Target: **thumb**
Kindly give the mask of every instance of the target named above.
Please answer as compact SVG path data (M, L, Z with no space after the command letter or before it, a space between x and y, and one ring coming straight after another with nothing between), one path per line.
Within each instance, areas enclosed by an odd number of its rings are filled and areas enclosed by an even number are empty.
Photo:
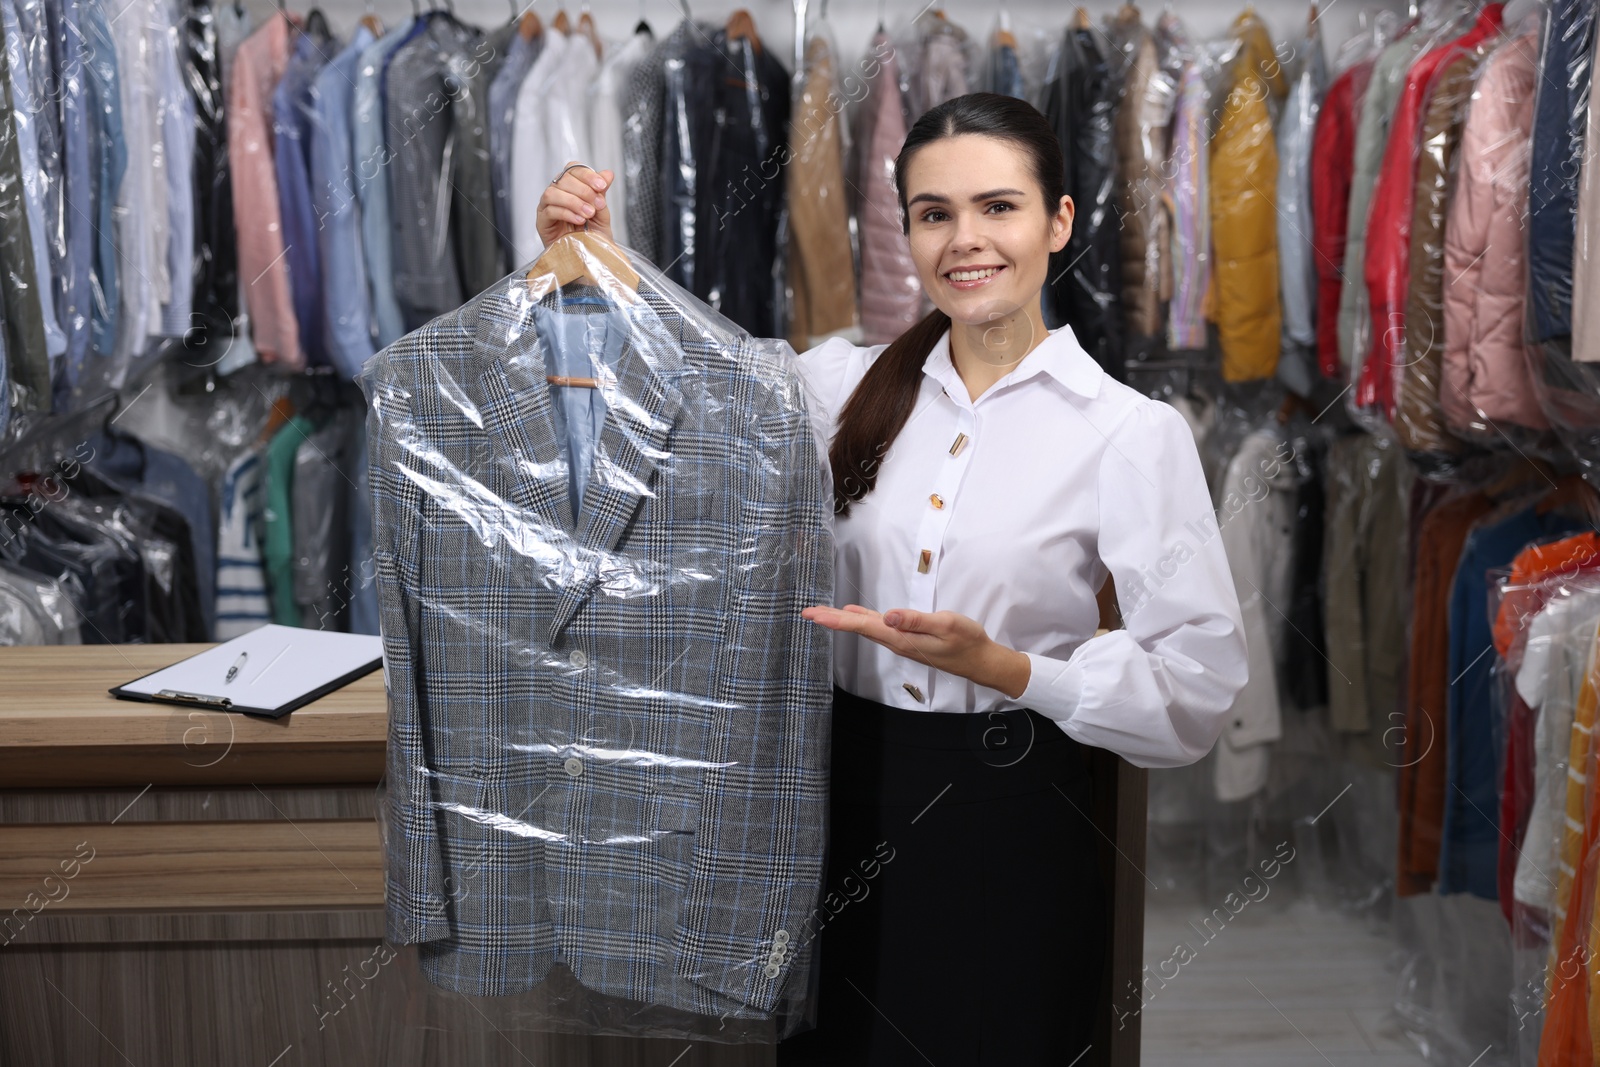
M604 182L604 189L596 193L595 199L596 213L593 220L605 228L607 232L611 232L611 220L608 202L605 197L604 190L609 188L614 180L615 174L612 170L601 170L598 177Z
M908 632L924 632L925 617L923 613L912 609L894 609L884 614L884 622L890 627L897 630Z

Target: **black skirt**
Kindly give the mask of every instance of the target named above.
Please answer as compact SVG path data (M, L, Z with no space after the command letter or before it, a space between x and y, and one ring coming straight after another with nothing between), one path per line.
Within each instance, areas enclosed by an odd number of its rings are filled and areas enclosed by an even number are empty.
M1107 951L1106 896L1098 875L1087 752L1052 721L1028 709L972 716L899 710L835 690L828 863L820 920L802 934L816 937L818 957L817 1026L778 1045L779 1067L926 1065L1021 1067L1070 1063L1089 1045Z

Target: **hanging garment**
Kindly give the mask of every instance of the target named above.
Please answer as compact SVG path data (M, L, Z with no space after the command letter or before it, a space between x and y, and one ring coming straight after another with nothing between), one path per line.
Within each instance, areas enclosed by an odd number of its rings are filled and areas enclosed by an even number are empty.
M1075 202L1074 226L1065 249L1051 257L1047 299L1048 325L1069 325L1081 345L1114 380L1125 381L1122 322L1115 306L1121 290L1120 230L1115 206L1115 86L1093 29L1067 29L1045 92L1045 115L1061 141L1066 161L1064 190Z
M845 195L841 125L836 100L834 59L827 41L818 35L807 42L805 71L789 136L787 194L790 223L788 275L793 295L791 342L798 352L810 348L811 338L842 331L856 324L856 285L847 199Z
M91 159L90 126L93 118L88 112L92 97L87 66L91 60L81 0L52 0L47 11L52 68L61 73L52 95L48 97L61 130L62 176L59 233L63 261L56 266L54 300L66 344L62 370L54 381L57 409L65 406L66 398L79 379L90 341L91 285L95 237L93 228L95 207Z
M1277 207L1278 156L1267 99L1281 99L1288 91L1264 24L1251 12L1234 21L1233 32L1240 46L1230 74L1228 98L1211 145L1210 205L1214 251L1214 319L1218 329L1224 380L1234 382L1274 376L1280 349L1281 313L1278 290Z
M991 47L990 60L990 90L998 94L1010 96L1019 99L1027 99L1028 95L1016 46L1000 39L998 34Z
M625 131L625 180L628 191L627 228L632 245L650 262L663 264L661 235L665 196L663 188L665 178L662 168L662 143L667 134L664 125L666 110L665 66L669 57L680 56L692 41L708 32L685 19L637 65L630 81L628 93L628 116Z
M199 356L199 352L221 353L235 333L235 321L239 313L239 285L231 183L227 154L227 131L217 14L205 0L190 0L185 16L184 79L193 92L196 128L194 178L195 211L193 317L185 342L192 362L204 365L221 356Z
M52 38L62 13L44 0L13 0L14 15L19 28L23 62L30 94L33 99L32 127L38 150L39 171L36 180L44 222L43 235L51 284L51 306L58 312L54 282L66 272L66 248L63 229L64 141L60 105L63 97L62 68L57 65ZM62 353L65 349L65 332L62 328Z
M1413 592L1409 666L1407 670L1401 757L1395 761L1398 767L1399 846L1397 892L1404 897L1431 891L1437 876L1448 776L1448 722L1450 631L1450 596L1461 553L1473 525L1493 508L1491 500L1475 490L1444 501L1426 513L1420 527Z
M378 604L374 553L367 438L365 419L355 419L351 427L351 438L347 453L353 466L348 487L349 503L349 571L344 585L349 599L349 632L375 636L380 635L380 617Z
M394 157L386 142L381 89L383 73L394 53L420 29L420 25L409 18L363 52L358 64L351 119L355 185L360 205L362 247L370 293L375 346L381 348L396 341L406 330L394 283L393 230L390 190L390 168Z
M1595 33L1595 0L1555 0L1550 4L1537 68L1543 75L1537 86L1537 101L1531 123L1531 190L1527 209L1528 286L1530 338L1540 342L1571 334L1573 251L1578 191L1576 180L1583 163Z
M503 260L508 269L516 265L511 212L510 163L512 151L512 135L517 98L521 83L542 50L543 34L526 40L519 32L511 41L508 55L493 79L487 97L492 184L494 193L494 220Z
M1595 306L1600 297L1600 210L1600 167L1595 166L1591 154L1586 151L1581 159L1573 262L1571 359L1583 363L1600 363L1600 307ZM1588 99L1585 145L1600 145L1600 111L1592 93ZM1600 35L1596 35L1596 49L1600 51ZM1591 55L1591 73L1595 57Z
M1339 341L1338 317L1349 238L1349 210L1353 184L1356 127L1375 62L1368 61L1358 63L1332 81L1318 114L1312 153L1317 162L1311 173L1312 207L1315 262L1318 275L1316 322L1318 365L1324 378L1341 379L1343 363Z
M1406 299L1407 355L1393 367L1395 376L1393 425L1398 439L1420 463L1443 463L1461 452L1463 445L1446 427L1439 399L1445 342L1444 291L1444 245L1446 221L1459 163L1458 156L1462 129L1477 70L1491 42L1486 41L1473 51L1459 51L1442 66L1430 91L1420 129L1409 256L1410 278Z
M240 276L250 317L254 346L263 362L281 363L292 370L305 366L290 287L275 165L272 96L288 65L290 24L286 16L270 18L239 46L231 66L227 106L229 163L232 174ZM131 124L126 131L130 143L135 135ZM130 157L128 172L131 176L137 169Z
M913 123L925 112L940 104L970 92L974 74L965 32L946 20L941 12L923 19L919 61L910 96L913 103L912 112L909 116Z
M1211 252L1209 201L1209 96L1204 77L1182 24L1173 15L1162 15L1157 31L1163 52L1172 57L1171 66L1177 71L1171 151L1166 170L1166 192L1172 216L1172 256L1173 286L1168 321L1168 345L1174 349L1202 349L1208 344L1204 306L1210 274Z
M654 44L653 36L646 27L638 30L620 46L608 52L593 83L590 124L590 157L597 169L613 171L613 180L605 195L613 234L619 244L630 245L628 225L629 216L625 137L628 104L627 91L634 70L645 60Z
M1427 51L1407 69L1390 122L1388 138L1369 206L1363 270L1367 294L1368 342L1354 392L1354 403L1360 408L1377 410L1387 420L1393 411L1393 369L1412 359L1404 311L1410 272L1410 229L1413 213L1419 132L1429 91L1439 70L1462 52L1475 53L1498 43L1504 4L1486 4L1468 33Z
M868 344L890 343L920 318L923 297L920 280L902 223L892 167L907 133L901 94L898 61L890 38L881 31L874 35L863 69L866 74L866 95L858 114L855 136L857 151L854 205L860 244L861 266L861 319L864 338Z
M546 27L541 53L518 88L513 117L510 187L513 192L510 204L514 250L512 259L519 267L529 265L542 251L543 243L537 233L537 198L516 195L515 190L543 187L554 180L574 157L558 156L546 124L547 114L546 101L554 90L568 51L579 46L588 47L586 42Z
M193 92L185 78L178 27L171 20L175 10L166 3L158 5L162 15L161 32L153 38L156 72L160 84L161 104L158 127L162 143L168 227L162 252L167 285L161 296L155 331L163 337L185 338L193 324L196 216L198 205L195 192L196 116Z
M317 75L313 83L309 151L312 202L317 221L317 251L327 290L318 327L326 352L341 375L353 379L374 350L367 263L361 240L361 214L356 194L350 118L361 57L376 42L372 32L359 26L346 46Z
M691 45L681 58L670 57L666 64L666 137L662 147L663 190L667 206L662 225L662 257L668 277L756 336L782 336L784 314L777 242L783 214L786 175L781 163L787 150L790 110L789 78L770 49L758 49L749 38L729 40L726 30L718 29L707 43Z
M22 182L0 184L0 295L3 299L7 357L12 381L21 389L20 410L49 411L51 396L51 368L40 304L32 295L38 283L30 226ZM22 174L22 142L8 61L0 50L0 96L3 100L4 115L0 117L0 173Z
M494 83L519 41L526 48L520 33L520 19L516 19L484 35L469 55L457 62L455 76L463 78L470 90L460 104L458 146L455 151L460 155L458 189L455 205L470 216L459 220L463 279L467 292L475 295L501 278L509 268L509 259L501 242L501 229L496 222L498 192L492 143L495 118L490 94ZM470 196L458 191L470 190Z
M45 339L45 348L51 375L66 350L66 335L62 332L54 307L54 288L47 217L47 176L40 164L40 130L48 126L41 120L49 108L35 99L28 61L31 48L25 45L15 2L5 0L0 9L3 13L10 89L21 164L21 184L36 282L32 297L38 306ZM48 409L51 392L47 386L44 398ZM41 36L36 42L42 46L45 42Z
M492 251L494 238L488 211L492 197L485 184L462 188L458 139L480 107L461 68L480 42L479 33L441 12L433 12L416 33L393 53L383 79L383 121L391 161L387 167L393 235L391 272L404 326L409 331L458 307L464 298L466 279L462 256ZM486 184L487 170L477 176Z
M660 273L635 260L642 279L635 297L616 277L557 290L548 274L529 283L519 274L380 354L367 367L373 520L390 703L389 788L385 803L388 938L419 947L421 971L437 986L474 996L510 995L536 987L559 959L588 990L667 1008L763 1019L801 996L809 953L795 949L821 886L832 668L829 635L799 618L802 605L832 602L833 551L821 453L782 343L755 340L694 302L673 299ZM549 389L545 375L579 367L609 368L605 390ZM475 891L445 902L469 862Z
M1524 339L1527 288L1525 227L1528 203L1529 139L1538 74L1537 36L1532 33L1506 41L1485 60L1463 129L1459 168L1445 233L1444 349L1439 403L1449 425L1456 431L1495 436L1495 425L1503 421L1538 430L1549 427L1530 380L1530 367L1538 365L1536 351Z
M274 160L290 286L300 343L309 366L327 366L330 362L327 344L326 279L318 253L320 224L313 199L310 151L315 115L312 93L317 76L336 54L337 43L307 31L296 35L290 62L273 96L274 126Z
M0 564L0 647L81 644L79 615L60 583L21 568Z
M100 5L89 3L82 8L85 44L88 55L84 67L90 194L94 208L89 217L94 232L89 281L89 346L95 357L111 359L120 325L120 285L114 213L127 160L121 116L121 94L115 49L110 30ZM10 320L13 306L6 301L6 318ZM0 167L6 164L0 155Z
M294 581L293 484L298 447L315 431L314 423L304 416L296 415L288 420L273 436L265 451L265 495L262 518L263 534L263 557L272 609L272 622L280 625L301 626L301 618Z
M1496 824L1499 751L1495 740L1496 722L1491 623L1489 612L1489 571L1508 566L1521 549L1532 542L1575 533L1578 525L1572 519L1554 512L1540 516L1532 507L1499 522L1477 528L1467 538L1453 584L1450 603L1450 629L1448 723L1446 730L1448 773L1440 847L1438 891L1442 893L1466 892L1488 900L1497 899L1496 873L1500 827Z
M1352 172L1346 227L1345 265L1337 314L1337 328L1340 362L1340 377L1352 376L1360 368L1365 350L1357 351L1358 333L1364 332L1366 292L1363 273L1371 196L1379 175L1396 101L1403 86L1405 73L1426 38L1422 30L1414 30L1383 50L1375 61L1360 104L1353 145Z
M1137 8L1126 5L1110 24L1108 34L1116 48L1121 69L1121 92L1114 122L1117 168L1117 200L1120 216L1121 302L1130 357L1159 349L1164 334L1162 313L1173 292L1168 213L1161 197L1169 152L1168 133L1175 102L1175 86L1160 66L1155 38L1143 25Z
M1319 22L1312 20L1295 53L1302 57L1278 125L1279 163L1277 202L1281 220L1277 232L1281 280L1283 327L1283 350L1280 355L1279 376L1288 388L1303 396L1311 395L1316 376L1315 358L1318 269L1315 261L1312 183L1313 166L1320 164L1312 152L1327 76Z
M242 455L230 465L222 480L219 501L215 614L217 640L226 641L272 622L263 553L263 475L264 457L263 452L251 451Z
M1247 437L1229 464L1221 489L1222 506L1217 519L1240 606L1249 663L1248 679L1234 700L1214 753L1213 783L1217 799L1224 802L1244 801L1266 786L1272 745L1282 737L1280 682L1287 659L1287 625L1279 605L1289 605L1292 591L1292 539L1295 522L1295 473L1291 452L1280 431L1260 429Z
M346 632L348 599L343 582L349 563L347 555L349 543L343 532L349 528L347 477L345 473L352 461L346 451L351 439L345 411L301 441L294 455L291 513L293 541L293 589L301 624L312 629Z

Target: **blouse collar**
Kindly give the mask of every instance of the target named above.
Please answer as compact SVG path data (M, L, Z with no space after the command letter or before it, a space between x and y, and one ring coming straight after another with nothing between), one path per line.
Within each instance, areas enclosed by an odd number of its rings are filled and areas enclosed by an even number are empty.
M1008 374L991 386L984 396L992 394L1003 388L1021 383L1040 374L1047 374L1071 391L1087 399L1097 398L1105 373L1078 342L1069 325L1054 330ZM966 389L951 361L949 345L950 333L948 329L930 352L924 364L924 373L937 381L953 396L966 396Z

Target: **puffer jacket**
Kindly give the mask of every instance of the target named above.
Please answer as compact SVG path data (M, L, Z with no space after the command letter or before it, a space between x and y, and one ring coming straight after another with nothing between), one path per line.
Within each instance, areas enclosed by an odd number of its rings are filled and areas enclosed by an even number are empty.
M875 74L867 79L869 88L857 119L856 189L861 265L861 324L866 344L890 343L921 317L922 288L906 235L902 228L893 172L894 162L907 133L897 60L889 36L880 32L869 47L878 64Z
M1325 96L1318 115L1312 150L1311 182L1314 260L1318 276L1317 301L1317 349L1319 369L1325 378L1340 378L1342 370L1338 333L1338 318L1348 237L1348 214L1353 177L1356 125L1375 62L1369 60L1357 64L1334 79Z
M1540 50L1538 33L1525 33L1501 45L1486 60L1472 96L1462 134L1459 168L1446 228L1444 262L1445 344L1439 402L1451 429L1477 435L1495 434L1498 423L1512 423L1538 430L1548 428L1530 378L1530 361L1537 360L1537 349L1524 339L1527 290L1525 225L1528 208L1532 129Z
M1444 237L1464 118L1482 55L1476 50L1459 52L1437 75L1423 116L1419 140L1409 255L1410 277L1406 305L1407 357L1394 367L1396 407L1392 422L1399 442L1412 453L1448 458L1461 452L1461 442L1448 431L1439 405L1440 378L1444 344L1443 284Z
M1111 23L1108 34L1122 56L1124 82L1114 128L1117 161L1117 193L1121 219L1120 245L1124 320L1130 347L1155 340L1162 331L1162 309L1172 296L1171 255L1167 212L1162 200L1162 175L1169 156L1169 126L1174 107L1175 85L1161 68L1154 35L1143 25L1137 8L1126 5Z
M1210 198L1215 259L1213 318L1217 325L1222 351L1222 371L1226 381L1250 380L1274 376L1279 358L1281 321L1276 205L1278 158L1268 97L1282 99L1288 90L1266 27L1252 11L1237 18L1232 29L1240 44L1231 69L1231 86L1211 148Z

